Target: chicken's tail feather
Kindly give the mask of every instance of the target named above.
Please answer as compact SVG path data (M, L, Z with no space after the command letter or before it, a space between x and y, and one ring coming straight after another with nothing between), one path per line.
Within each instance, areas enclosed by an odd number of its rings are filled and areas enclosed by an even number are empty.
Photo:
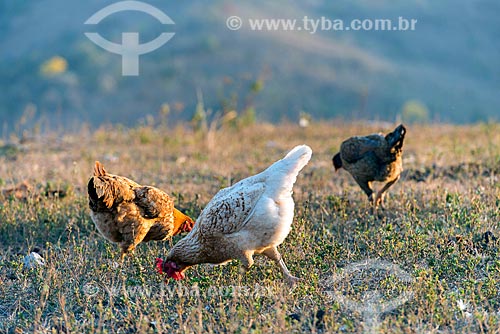
M172 235L176 235L182 232L190 232L192 229L195 223L191 218L180 211L178 209L174 208L174 234Z
M332 158L332 162L335 169L335 171L343 167L342 162L341 155L340 157L340 152L339 152Z
M97 160L94 167L94 176L89 179L88 185L89 205L92 210L97 211L106 208L111 208L113 204L115 195L116 195L117 191L109 181L107 178L102 178L109 175L104 168L104 166Z
M293 174L297 175L304 167L310 160L312 155L312 151L310 147L306 145L299 145L294 148L281 160L276 163L281 165L283 170L287 173Z
M394 148L397 150L401 150L403 145L404 140L406 133L406 129L404 125L400 124L394 131L390 133L385 137L387 141L389 144L389 146Z
M312 155L312 151L310 147L306 145L299 145L290 150L287 154L282 160L286 161L287 160L295 161L300 159L305 160L306 160L303 165L302 167L305 166L310 159Z
M103 164L98 161L95 162L94 171L94 176L98 176L97 177L101 176L105 176L107 173L105 169L104 168Z
M268 168L265 172L267 175L267 184L277 182L274 188L278 191L278 188L285 188L291 190L298 174L310 160L312 155L312 151L310 147L306 145L300 145L291 150L284 158L278 161Z

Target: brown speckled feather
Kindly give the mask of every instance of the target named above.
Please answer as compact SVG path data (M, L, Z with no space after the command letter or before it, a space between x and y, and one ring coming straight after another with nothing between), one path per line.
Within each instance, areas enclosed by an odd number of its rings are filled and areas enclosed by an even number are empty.
M162 190L149 186L142 186L125 177L108 174L100 163L96 162L94 170L94 176L90 179L88 184L89 204L91 211L91 216L99 232L107 239L113 242L119 243L122 250L122 257L135 249L136 245L143 241L158 240L163 240L176 234L186 225L191 227L194 223L190 218L174 208L173 200Z
M215 233L226 234L236 233L245 227L256 204L264 192L264 183L258 183L247 187L238 192L226 194L213 199L211 205L205 210L201 214L203 224L199 226L201 236L203 236Z

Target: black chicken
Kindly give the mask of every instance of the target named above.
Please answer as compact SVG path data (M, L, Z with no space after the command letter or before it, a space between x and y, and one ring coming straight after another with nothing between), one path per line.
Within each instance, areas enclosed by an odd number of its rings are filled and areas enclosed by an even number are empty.
M386 135L378 134L374 134L366 136L358 136L352 137L344 141L341 145L340 152L335 155L332 160L336 171L342 167L348 171L367 195L373 206L374 213L379 205L383 208L384 194L399 178L403 169L402 164L402 152L403 143L406 132L406 128L401 124L392 132ZM374 193L372 186L372 181L387 182L374 198Z

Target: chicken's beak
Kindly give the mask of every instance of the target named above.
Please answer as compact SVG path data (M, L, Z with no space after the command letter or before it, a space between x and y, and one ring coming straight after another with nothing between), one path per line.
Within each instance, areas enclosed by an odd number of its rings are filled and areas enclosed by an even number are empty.
M172 261L167 261L163 266L163 268L168 277L168 278L172 278L175 280L181 280L185 278L185 276L184 271L190 266L182 264L180 265Z

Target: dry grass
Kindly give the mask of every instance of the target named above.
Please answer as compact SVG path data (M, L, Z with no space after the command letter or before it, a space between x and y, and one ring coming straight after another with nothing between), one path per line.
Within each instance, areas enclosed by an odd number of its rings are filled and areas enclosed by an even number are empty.
M216 133L208 149L204 136L179 127L175 129L107 129L43 139L0 151L0 182L5 189L25 180L35 185L34 192L62 188L67 196L60 198L33 197L24 202L7 197L0 207L0 332L69 332L73 333L194 332L266 333L271 332L362 332L369 324L364 323L362 313L348 309L327 292L332 289L357 302L366 302L367 291L377 290L385 302L408 290L414 293L409 302L379 316L381 332L409 333L500 332L500 260L499 241L484 239L485 231L500 237L499 217L500 199L500 125L409 127L404 156L405 171L402 180L390 189L384 218L376 219L369 215L366 197L344 170L334 174L330 159L345 137L389 129L377 124L348 124L326 123L302 129L292 125L257 125L241 129L223 129ZM313 158L300 175L295 188L296 214L292 232L281 248L291 273L305 279L292 292L285 286L280 271L271 263L260 256L248 274L242 274L237 262L221 267L198 266L189 271L186 281L165 283L153 270L154 258L167 253L172 243L143 243L124 266L115 266L120 251L97 233L89 216L86 197L86 184L95 160L100 160L110 172L128 176L144 184L153 184L176 196L178 205L195 217L219 189L263 169L295 145L307 142L313 149ZM364 259L379 259L393 263L411 275L412 281L407 283L380 268L347 273L341 269ZM22 259L33 246L40 246L47 265L33 270L23 270ZM344 275L341 281L332 279Z

